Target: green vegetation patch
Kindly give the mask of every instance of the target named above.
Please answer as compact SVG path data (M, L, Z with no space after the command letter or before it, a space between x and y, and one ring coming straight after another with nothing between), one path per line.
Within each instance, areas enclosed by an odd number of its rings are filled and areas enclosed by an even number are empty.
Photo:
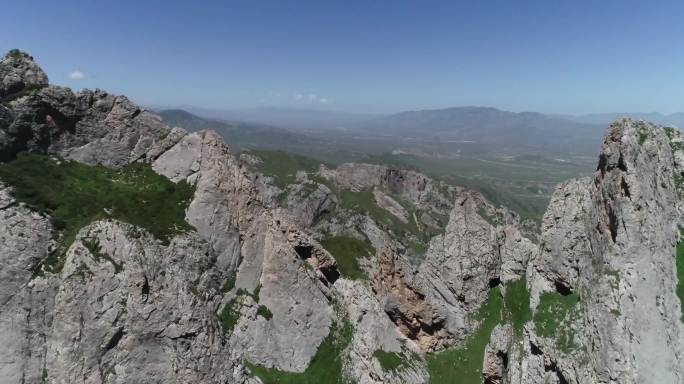
M22 58L22 52L18 49L17 48L9 50L8 55L8 56L16 59L17 58Z
M675 187L678 192L681 191L684 186L684 175L678 174L676 173L673 175Z
M222 326L224 333L230 333L234 328L241 315L241 310L245 296L249 296L257 303L259 303L259 295L261 287L259 284L251 294L244 288L239 288L235 294L236 296L224 306L219 316L219 320ZM259 305L257 309L257 315L261 316L270 321L273 315L269 308L263 305ZM230 291L233 287L235 283L235 278L231 276L227 280L222 288L224 293Z
M579 295L575 293L564 296L556 292L544 292L540 297L540 301L534 316L535 326L538 334L545 337L554 336L561 324L571 312L579 302Z
M368 215L380 226L390 231L403 241L407 242L410 247L419 253L424 252L425 244L429 240L429 236L422 232L415 221L412 214L412 210L408 210L410 214L407 223L403 222L393 214L378 205L372 192L368 190L364 191L356 192L348 190L340 190L338 196L340 201L339 206L343 209Z
M532 313L530 309L530 294L527 288L526 279L522 278L506 285L504 299L505 307L504 318L505 322L510 323L517 334L520 335L525 324L532 319Z
M240 305L235 298L224 306L220 314L219 319L224 333L228 333L232 332L239 319L241 314L239 309Z
M394 352L387 352L379 349L374 352L373 356L377 359L381 366L384 371L394 371L400 369L409 365L409 363L404 355Z
M314 172L318 170L320 162L310 158L282 151L255 150L248 152L260 158L262 162L255 166L256 170L262 174L273 178L273 184L282 189L296 181L296 172L302 170L308 172Z
M682 150L684 150L684 143L680 142L676 142L673 140L675 135L676 128L670 127L665 127L664 129L670 143L671 149L675 152Z
M260 296L261 284L259 284L254 290L252 296L257 303L260 301Z
M321 245L332 254L336 261L339 272L345 277L353 280L366 279L367 277L365 273L359 264L359 259L372 255L376 252L372 247L369 242L346 236L337 236L327 238L321 241Z
M576 293L565 295L555 292L545 292L540 297L540 301L534 316L535 327L538 334L545 337L552 337L556 339L556 344L559 350L568 353L576 348L575 335L572 325L579 315L580 296Z
M305 371L300 373L292 372L286 372L271 368L267 368L257 364L246 362L246 365L252 374L257 377L265 384L318 384L322 383L337 384L347 383L343 375L342 366L342 354L351 341L353 333L353 326L345 319L340 324L336 324L331 330L329 334L323 341L319 347L316 354Z
M194 193L194 187L184 182L174 183L153 171L149 165L138 163L129 165L119 170L110 169L103 166L91 166L69 161L56 161L44 155L21 152L15 160L0 165L0 180L13 187L13 196L17 201L25 203L36 210L50 215L54 229L58 235L58 247L45 261L43 269L50 272L59 272L62 268L66 251L73 242L78 231L96 219L110 218L120 220L145 229L167 244L175 234L194 229L185 220L185 212ZM36 273L43 273L40 268Z
M307 198L311 195L316 191L318 190L318 183L313 182L309 182L302 185L302 189L301 189L300 193L302 197Z
M640 128L638 131L638 141L639 145L643 145L643 144L648 138L649 137L648 132L646 128Z
M251 293L244 288L240 288L236 291L236 295L239 296L250 296L255 302L259 303L260 299L260 293L261 285L259 285L254 289L255 290Z
M489 341L492 332L496 325L502 321L502 310L504 306L504 301L500 289L497 287L490 290L487 298L477 313L477 319L482 321L478 330L468 338L463 346L428 355L427 362L432 384L482 384L482 366L485 349Z
M486 346L489 342L493 330L498 324L511 323L516 335L520 335L525 323L532 319L532 314L529 307L530 297L525 278L507 284L503 296L499 287L491 288L487 298L478 311L475 318L482 322L476 332L469 336L463 346L428 355L427 362L432 384L448 383L459 384L482 384L482 365Z
M665 127L664 129L669 141L673 154L679 151L684 150L684 142L678 141L674 141L675 134L676 128L670 127ZM680 195L684 185L684 175L674 172L673 176L675 187L677 191Z
M257 315L264 317L266 320L270 320L273 316L272 312L264 305L259 305L259 306L257 309Z
M236 277L234 273L231 273L226 279L221 289L223 293L226 293L233 289L235 286L236 281Z
M680 306L682 314L681 320L684 324L684 239L684 229L680 229L680 240L677 245L676 250L676 266L678 282L677 284L676 293L680 300Z
M123 263L117 263L110 255L105 252L103 252L100 244L98 240L96 239L87 238L82 240L83 245L87 248L96 261L101 262L99 261L105 260L109 262L114 268L115 274L117 274L123 270Z

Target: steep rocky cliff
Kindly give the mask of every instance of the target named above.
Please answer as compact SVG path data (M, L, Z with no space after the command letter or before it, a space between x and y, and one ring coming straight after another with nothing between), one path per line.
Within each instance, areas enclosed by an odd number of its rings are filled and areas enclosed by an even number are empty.
M677 275L676 250L682 218L681 201L682 152L680 132L640 121L620 120L610 126L601 151L597 170L592 178L574 180L560 185L544 218L540 253L530 262L528 271L532 306L538 312L549 311L552 318L535 327L528 323L524 337L525 349L533 353L524 356L521 371L511 376L511 382L549 382L544 377L555 377L555 382L646 383L684 383L684 328L681 298L677 296ZM683 271L680 259L680 280Z
M78 92L48 84L47 77L29 55L13 50L0 61L0 345L0 383L346 383L684 383L684 326L681 306L684 251L678 245L682 213L683 147L680 131L631 120L619 120L608 129L595 176L560 184L537 233L506 208L494 206L476 192L435 181L420 173L373 164L313 165L297 159L291 169L261 153L234 155L212 130L191 133L166 126L162 120L126 99L100 90Z

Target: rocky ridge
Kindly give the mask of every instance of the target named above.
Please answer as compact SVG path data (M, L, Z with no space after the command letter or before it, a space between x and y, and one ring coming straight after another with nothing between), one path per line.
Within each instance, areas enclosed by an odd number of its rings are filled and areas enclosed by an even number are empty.
M48 155L55 160L124 170L130 163L145 166L174 183L187 183L195 189L184 213L191 230L180 231L165 241L142 228L104 214L81 228L62 256L55 251L64 239L50 212L23 201L17 186L2 184L0 191L0 341L0 383L140 383L144 382L269 383L276 378L295 382L348 381L362 383L437 383L458 380L492 383L578 383L683 382L684 333L675 259L683 208L681 201L684 157L681 132L638 121L620 120L609 127L594 176L560 184L536 236L513 212L492 205L478 193L432 180L421 173L372 164L345 164L291 172L285 182L274 182L278 175L264 173L259 155L234 156L214 131L191 133L170 126L125 98L98 90L77 92L49 85L45 74L27 53L12 51L0 63L0 154L6 163L25 151ZM470 350L480 353L472 360L448 360ZM481 318L482 308L490 309L496 318Z

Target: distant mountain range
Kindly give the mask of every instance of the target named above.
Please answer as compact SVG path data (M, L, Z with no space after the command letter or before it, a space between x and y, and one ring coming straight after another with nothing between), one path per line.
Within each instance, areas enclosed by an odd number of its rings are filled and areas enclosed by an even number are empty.
M664 125L684 126L684 113L665 115L657 113L611 113L576 116L562 115L549 115L533 112L511 112L488 107L467 106L441 109L410 111L387 115L367 115L328 111L269 107L234 110L218 110L193 107L162 111L161 115L170 125L180 125L192 130L211 127L222 133L227 141L245 147L278 147L286 143L304 148L308 145L328 143L332 137L337 138L344 134L369 137L392 137L404 140L411 139L443 143L476 143L498 148L503 152L515 152L546 153L559 151L568 154L580 155L596 153L607 124L620 117L629 117L643 119Z
M163 119L165 123L172 127L176 126L181 127L189 131L198 131L206 129L212 129L219 133L230 146L237 150L248 148L268 148L279 149L283 147L283 143L287 143L288 147L293 148L301 147L305 148L315 144L321 145L320 140L300 133L292 132L286 129L257 123L222 121L224 120L201 117L181 109L170 109L166 110L156 111Z
M298 131L344 130L375 117L374 115L349 113L323 110L273 107L263 107L226 110L205 108L193 106L182 106L173 108L165 107L156 107L157 110L180 109L205 118L229 121L235 121L275 126Z
M377 133L392 135L410 136L424 139L429 138L439 141L454 141L473 142L504 147L512 147L530 149L549 149L576 152L596 152L596 145L603 135L604 127L594 124L583 123L533 112L515 113L487 107L455 107L445 109L410 111L377 118L363 123L359 128Z

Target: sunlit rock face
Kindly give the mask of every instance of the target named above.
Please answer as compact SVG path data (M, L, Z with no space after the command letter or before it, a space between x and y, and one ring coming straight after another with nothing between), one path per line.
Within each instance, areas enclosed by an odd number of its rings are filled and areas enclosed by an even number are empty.
M682 222L679 178L681 174L680 149L681 135L678 131L639 121L618 120L609 127L600 155L597 170L593 177L566 182L558 187L543 221L541 251L529 264L528 273L533 307L544 307L544 296L551 292L567 297L577 295L579 300L555 337L540 334L531 323L526 329L526 346L522 365L508 378L513 382L611 382L630 383L682 381L682 351L684 347L684 333L680 299L676 294L677 278L675 250L679 235L678 227ZM559 335L572 340L558 340Z
M26 151L42 155L53 164L85 164L93 170L122 172L137 164L163 180L164 190L189 185L191 195L178 203L185 217L174 219L168 238L160 238L146 220L135 226L106 203L70 234L58 217L81 217L79 212L56 212L60 205L43 204L23 186L0 181L0 363L0 383L140 383L144 382L269 383L287 376L301 381L343 378L356 383L427 383L466 377L488 383L678 383L684 381L684 333L675 254L683 210L681 185L684 161L681 132L638 121L619 120L608 128L594 176L560 183L536 234L510 210L492 205L480 193L438 182L423 174L382 165L351 163L296 172L285 186L258 172L258 155L235 156L215 132L173 128L124 97L98 90L78 92L48 84L47 76L27 53L12 51L0 63L0 159L5 164ZM112 172L106 182L139 187L144 180L125 179ZM92 182L78 181L72 187L107 195ZM122 206L139 208L149 204L143 194ZM480 353L471 360L453 360L471 351ZM165 211L151 214L150 221L165 217ZM50 175L30 174L33 179Z

